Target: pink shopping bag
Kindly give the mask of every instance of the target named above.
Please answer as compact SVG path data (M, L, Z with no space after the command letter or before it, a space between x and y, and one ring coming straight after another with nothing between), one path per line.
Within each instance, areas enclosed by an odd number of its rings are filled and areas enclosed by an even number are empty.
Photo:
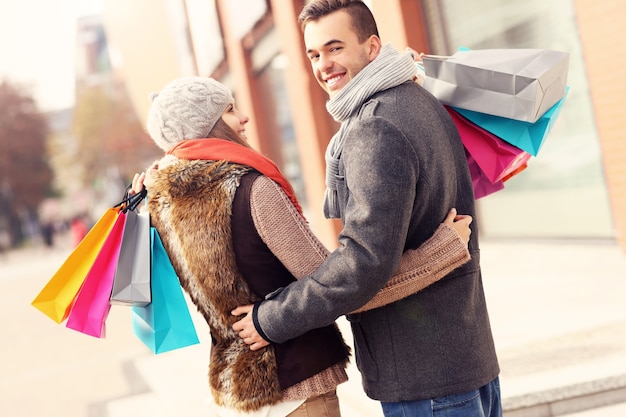
M100 338L105 337L105 321L110 309L110 297L119 256L126 217L126 212L120 211L113 227L80 289L72 306L67 320L66 327L76 330L85 334Z
M510 178L511 174L521 171L520 168L526 165L531 157L529 153L522 150L510 144L475 124L461 115L456 111L446 106L446 108L451 116L458 130L465 148L472 157L476 164L489 180L494 184L506 178Z
M491 182L480 168L476 162L466 149L465 151L466 157L470 172L474 191L475 199L481 198L501 190L504 188L503 181L498 181L494 183Z
M119 208L108 208L92 228L36 297L31 304L57 323L61 323L67 319L73 302L104 243L116 221L119 212Z

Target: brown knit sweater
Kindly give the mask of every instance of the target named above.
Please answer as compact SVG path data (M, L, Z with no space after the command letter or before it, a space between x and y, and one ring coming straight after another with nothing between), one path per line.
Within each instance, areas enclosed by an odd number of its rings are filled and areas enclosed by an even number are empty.
M251 212L259 235L275 255L293 275L297 279L307 276L316 270L330 253L311 231L306 221L297 211L286 195L275 182L264 176L259 176L254 182L251 193ZM374 309L409 296L435 282L471 259L466 245L452 227L442 223L433 236L417 249L407 251L403 256L399 269L383 288L367 304L352 313ZM284 399L302 399L327 392L348 379L343 366L337 365L283 391Z

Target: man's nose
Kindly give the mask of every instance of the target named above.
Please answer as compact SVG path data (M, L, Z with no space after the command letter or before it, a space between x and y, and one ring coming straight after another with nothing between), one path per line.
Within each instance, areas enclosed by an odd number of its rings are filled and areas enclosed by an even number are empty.
M330 58L325 55L320 55L320 57L318 63L320 71L325 72L329 72L329 70L333 67L334 63L333 62Z

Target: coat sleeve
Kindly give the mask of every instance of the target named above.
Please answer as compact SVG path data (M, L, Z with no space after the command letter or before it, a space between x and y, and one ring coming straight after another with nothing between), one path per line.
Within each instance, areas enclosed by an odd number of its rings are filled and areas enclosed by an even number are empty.
M286 195L275 182L264 176L258 176L252 187L251 198L251 209L253 221L260 236L270 249L297 280L313 273L318 269L330 253L313 233L305 220L297 211ZM363 306L351 313L362 312L386 305L404 298L419 291L438 280L471 259L466 245L456 231L451 227L442 223L430 239L417 248L406 251L402 256L400 266L396 272L380 291Z
M368 303L385 285L400 265L414 202L418 169L416 155L406 139L394 126L380 119L360 124L347 135L342 158L346 169L344 181L347 192L343 208L344 228L339 237L340 247L332 252L314 272L274 293L266 300L255 305L253 317L257 329L268 341L281 342L300 335L313 328L329 325L340 316L356 310Z

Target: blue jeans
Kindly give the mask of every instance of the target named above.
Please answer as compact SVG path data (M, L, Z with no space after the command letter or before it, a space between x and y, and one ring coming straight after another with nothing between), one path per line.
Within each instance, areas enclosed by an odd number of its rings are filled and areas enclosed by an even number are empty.
M383 412L385 417L502 417L502 410L500 392L499 378L496 379L479 389L464 393L451 395L432 399L412 401L394 402L381 402Z

